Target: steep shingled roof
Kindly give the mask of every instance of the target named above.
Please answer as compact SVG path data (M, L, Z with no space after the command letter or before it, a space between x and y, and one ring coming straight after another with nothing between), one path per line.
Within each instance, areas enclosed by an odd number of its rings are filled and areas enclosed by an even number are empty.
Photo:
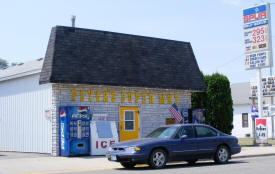
M191 46L189 42L184 42L125 34L110 32L87 29L57 26L52 29L44 62L40 78L40 84L49 83L81 84L104 85L118 86L139 87L172 89L193 90L201 91L206 88L202 78Z

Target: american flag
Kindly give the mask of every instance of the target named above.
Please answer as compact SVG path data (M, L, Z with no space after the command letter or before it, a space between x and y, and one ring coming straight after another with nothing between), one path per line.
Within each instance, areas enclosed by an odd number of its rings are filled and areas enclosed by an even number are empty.
M175 103L173 104L169 107L169 110L179 123L181 123L182 119L183 119L181 115L178 111L177 105Z

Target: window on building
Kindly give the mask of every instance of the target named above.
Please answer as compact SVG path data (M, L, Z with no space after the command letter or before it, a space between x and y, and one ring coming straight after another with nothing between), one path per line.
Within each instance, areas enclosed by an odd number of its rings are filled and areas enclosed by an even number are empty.
M242 127L244 128L248 127L248 113L242 113Z
M125 111L125 116L124 121L125 119L124 125L125 131L133 131L134 129L134 120L135 122L134 117L134 111Z

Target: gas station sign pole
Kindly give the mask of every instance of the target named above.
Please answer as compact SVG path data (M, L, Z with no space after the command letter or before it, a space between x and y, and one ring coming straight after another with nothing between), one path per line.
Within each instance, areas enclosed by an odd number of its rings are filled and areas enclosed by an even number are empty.
M263 100L262 81L262 77L261 68L272 68L273 64L272 53L272 39L271 30L270 3L259 5L243 10L244 33L245 55L245 69L248 70L257 69L257 87L258 105L258 109L259 119L263 119ZM263 128L257 128L257 122L255 131L258 138L259 136L258 134L264 135L262 132L257 133L258 129L259 130Z
M262 118L263 116L263 104L262 100L263 96L262 89L262 79L261 81L262 77L261 68L259 68L257 74L258 78L257 79L257 84L258 94L257 92L258 96L258 110L259 118Z

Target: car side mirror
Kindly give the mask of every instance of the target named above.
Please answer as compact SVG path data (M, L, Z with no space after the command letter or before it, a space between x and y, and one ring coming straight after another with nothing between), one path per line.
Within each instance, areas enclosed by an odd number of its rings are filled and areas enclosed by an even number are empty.
M187 135L182 135L180 138L181 142L182 141L187 138Z

